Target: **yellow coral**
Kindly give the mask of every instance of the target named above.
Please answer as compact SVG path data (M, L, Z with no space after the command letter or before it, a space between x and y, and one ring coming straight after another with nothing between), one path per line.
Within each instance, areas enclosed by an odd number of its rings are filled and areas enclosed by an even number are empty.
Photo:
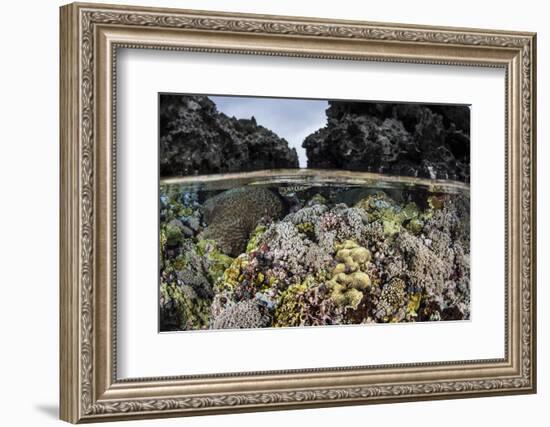
M313 223L309 222L304 222L296 225L297 230L305 234L310 234L314 233L315 228Z
M363 293L355 288L347 288L337 283L333 287L333 291L331 297L335 303L339 306L347 307L351 308L356 309L363 297Z
M371 258L370 251L351 240L347 240L342 243L336 245L336 260L340 261L335 267L332 272L333 276L326 284L332 289L331 297L338 306L346 307L356 309L363 298L363 292L372 284L369 275L364 271Z
M220 281L218 282L217 287L221 290L233 290L239 285L243 278L243 274L242 273L244 269L248 264L248 258L247 254L242 254L234 259L230 266L224 271Z
M360 246L355 241L347 240L342 243L335 246L336 251L336 260L344 263L347 268L347 271L353 272L358 270L363 265L371 260L371 254L369 250ZM343 267L336 266L341 270Z
M444 198L441 196L433 195L429 197L428 198L428 204L431 208L435 210L442 209L444 206Z
M356 289L364 290L370 286L371 285L371 281L369 276L365 273L360 271L352 273L349 277L351 278L351 286Z
M336 265L336 266L333 270L333 275L336 275L341 273L345 273L346 269L346 264L344 263L340 263Z
M278 305L275 311L274 318L274 326L279 327L300 326L302 322L302 314L304 303L299 297L301 295L307 290L308 286L304 280L304 283L296 284L290 286L281 294Z
M408 302L406 311L407 315L408 315L412 317L417 317L417 312L420 305L421 299L421 294L419 293L415 293L410 296L409 302Z
M246 247L246 252L248 253L257 249L262 237L266 230L267 229L265 225L258 225L251 234L251 235Z
M223 274L226 269L230 267L234 259L219 251L216 241L205 239L197 242L196 246L198 254L204 257L208 260L208 272L212 283L215 283Z

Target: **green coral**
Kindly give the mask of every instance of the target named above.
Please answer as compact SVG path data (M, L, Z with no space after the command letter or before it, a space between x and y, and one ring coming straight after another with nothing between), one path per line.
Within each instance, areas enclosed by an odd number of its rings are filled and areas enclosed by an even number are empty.
M318 204L325 205L327 204L327 200L326 197L325 197L319 193L318 193L314 195L307 203L308 206L312 206Z
M261 239L267 228L265 225L258 225L252 232L246 247L246 252L248 253L258 249Z
M204 239L197 242L196 246L198 254L206 259L208 267L208 273L211 283L215 284L225 271L225 270L229 268L233 261L233 259L219 250L215 240Z
M190 207L187 207L181 206L177 212L176 216L177 215L179 217L187 217L193 215L194 210Z
M263 235L268 227L261 225L257 225L248 242L246 252L233 259L220 252L216 253L217 259L230 260L230 262L222 262L223 269L216 284L217 289L221 291L227 291L239 299L244 298L248 298L258 292L262 292L276 287L278 282L277 278L265 271L262 266L258 265L256 257L261 245Z
M201 329L207 328L210 320L210 307L211 301L208 299L203 299L199 298L191 286L181 286L175 283L161 283L160 290L162 299L166 301L173 301L177 310L179 326L182 330Z
M165 227L161 226L159 234L159 254L160 264L164 266L165 258L165 253L167 241L167 239Z
M308 288L308 283L304 282L290 286L280 295L279 302L274 315L274 326L279 327L300 326L302 323L302 312L306 309L304 301L302 297Z
M369 275L365 272L368 263L371 259L371 254L369 250L359 245L355 242L348 240L335 246L336 252L335 260L340 261L333 270L333 276L327 283L331 291L331 297L337 305L342 307L356 309L363 297L363 292L372 285Z
M377 221L381 223L383 227L384 234L388 236L393 236L401 231L402 226L410 225L417 232L421 231L422 223L419 219L420 213L417 205L413 202L409 202L404 207L398 204L383 192L377 192L359 201L355 206L362 209L368 213L370 222Z
M182 217L191 216L194 212L193 208L189 206L185 206L181 201L181 188L176 185L160 185L160 194L165 195L168 199L167 207L166 212L167 218L171 219L176 218Z
M224 271L220 279L217 284L217 288L220 290L224 290L233 291L243 281L244 277L244 270L248 264L248 258L247 254L241 254L233 260L231 264Z
M414 317L414 318L418 316L418 310L420 306L422 294L420 293L416 293L411 295L410 294L408 305L407 303L406 313L408 317Z
M175 271L180 271L184 269L187 265L187 260L185 256L180 254L171 262L171 266L174 270Z
M184 237L181 227L179 227L174 223L171 222L166 225L165 232L166 245L173 247L179 245L182 241Z
M311 222L303 222L295 225L296 228L299 232L304 234L311 240L315 238L315 225Z
M415 235L419 235L422 230L424 226L424 222L419 218L412 218L411 220L406 223L405 227L406 227L408 231Z

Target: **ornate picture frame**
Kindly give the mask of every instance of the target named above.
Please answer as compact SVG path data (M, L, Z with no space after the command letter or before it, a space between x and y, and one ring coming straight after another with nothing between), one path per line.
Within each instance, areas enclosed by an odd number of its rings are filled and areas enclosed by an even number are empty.
M300 408L530 393L536 392L536 99L536 35L532 33L361 22L76 3L61 7L60 120L61 149L60 290L60 418L71 423ZM294 57L503 68L506 74L505 165L505 296L505 357L497 359L401 364L262 372L224 373L194 376L117 379L116 290L117 247L116 222L116 61L119 48L165 50Z

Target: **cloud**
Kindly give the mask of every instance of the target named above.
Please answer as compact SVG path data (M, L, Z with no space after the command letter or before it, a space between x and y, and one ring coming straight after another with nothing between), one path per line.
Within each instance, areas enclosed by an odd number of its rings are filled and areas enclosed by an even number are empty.
M209 98L214 102L219 110L230 117L247 118L254 116L258 124L271 130L281 137L288 141L290 147L296 148L301 168L307 167L307 161L305 150L301 146L306 136L326 125L326 116L325 111L328 106L327 100L311 100L279 98L242 97L232 96L210 96Z

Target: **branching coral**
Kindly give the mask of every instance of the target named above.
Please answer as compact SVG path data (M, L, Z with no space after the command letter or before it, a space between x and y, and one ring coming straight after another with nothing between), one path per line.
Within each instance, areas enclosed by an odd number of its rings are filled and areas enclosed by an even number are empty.
M273 267L274 271L281 273L278 278L289 283L298 282L303 280L308 274L312 274L328 267L332 261L332 253L317 243L311 240L304 234L300 232L292 222L284 221L272 224L263 236L262 241L267 245L268 249L265 255Z
M224 272L219 280L216 285L218 291L226 290L232 292L242 281L244 277L245 270L249 263L247 254L242 254L235 258L230 265Z
M299 326L303 324L302 316L304 309L304 305L302 295L307 291L307 284L299 283L288 287L281 295L279 299L279 303L276 309L274 319L274 326L278 327L293 326Z
M267 228L265 225L261 224L254 229L246 246L246 252L248 253L257 249L262 237L265 232Z
M269 262L265 259L265 246L240 255L236 258L223 273L220 278L216 283L216 292L225 292L235 302L253 298L259 292L275 293L279 281Z
M405 272L412 286L422 290L429 295L440 295L445 284L446 278L452 275L453 271L453 265L445 261L439 257L420 239L406 232L402 232L398 237L396 241L396 245L402 252L406 260L407 268Z

